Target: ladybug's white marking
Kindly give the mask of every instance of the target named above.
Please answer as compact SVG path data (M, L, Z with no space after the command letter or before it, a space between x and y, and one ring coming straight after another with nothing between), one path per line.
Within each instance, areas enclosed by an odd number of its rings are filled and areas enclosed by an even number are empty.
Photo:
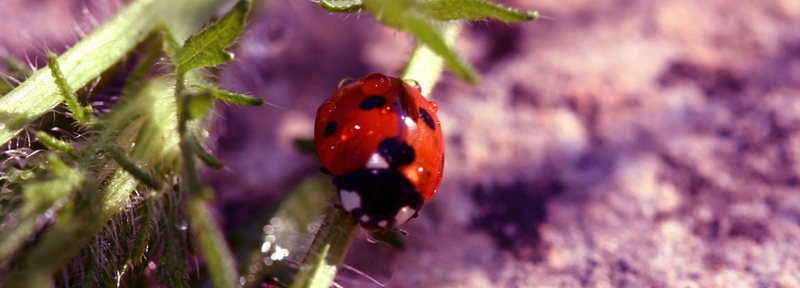
M365 223L369 222L370 218L369 216L365 214L366 215L362 215L360 220Z
M343 207L345 211L350 212L361 207L361 198L358 192L341 189L339 192L339 197Z
M386 220L382 220L378 222L378 226L384 228L385 228L388 223L388 221Z
M388 169L389 165L385 158L380 155L378 152L372 154L365 165L367 169Z
M399 210L395 216L395 225L400 225L406 222L411 219L411 217L417 212L409 206L403 206L403 207L399 209Z

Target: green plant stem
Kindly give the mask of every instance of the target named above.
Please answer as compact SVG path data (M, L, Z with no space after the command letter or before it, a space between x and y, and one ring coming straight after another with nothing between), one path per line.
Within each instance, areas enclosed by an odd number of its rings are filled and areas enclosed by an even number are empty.
M48 67L50 70L52 75L55 79L58 88L61 95L65 100L67 107L72 113L73 118L79 123L86 125L96 122L92 115L92 110L91 106L84 107L80 105L73 89L71 89L60 69L57 59L57 55L51 51L47 56L48 62Z
M136 179L150 187L157 190L160 190L162 186L160 182L152 177L146 172L142 170L126 156L124 152L121 148L117 147L110 147L106 149L107 154L123 168L127 172L136 178Z
M419 44L413 53L405 69L401 75L402 79L412 79L418 81L422 89L422 95L430 100L431 96L430 94L442 74L444 66L444 60L434 51L424 44ZM449 47L453 47L457 38L463 28L464 21L452 21L444 25L443 29L443 34L445 42Z
M187 210L194 229L192 229L199 243L205 257L214 287L235 287L238 285L237 278L236 264L223 234L218 227L210 212L205 200L196 198L189 201Z
M212 155L203 147L199 144L198 140L192 137L189 144L192 148L192 150L201 160L204 164L212 168L217 169L221 169L225 166L223 162Z
M347 253L360 227L342 208L330 207L324 221L323 227L320 228L306 256L302 262L298 272L290 288L324 288L331 287Z
M79 157L76 151L72 145L68 143L55 138L46 133L42 131L36 131L36 138L43 144L49 148L59 151L64 153L74 160L78 160Z

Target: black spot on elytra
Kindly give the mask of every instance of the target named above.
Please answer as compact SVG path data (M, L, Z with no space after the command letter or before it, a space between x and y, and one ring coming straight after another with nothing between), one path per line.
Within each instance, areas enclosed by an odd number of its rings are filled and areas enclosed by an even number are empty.
M337 122L333 121L331 122L329 122L325 127L323 136L326 138L334 134L336 130L338 125Z
M421 108L419 108L419 114L420 116L424 121L431 129L436 130L436 126L432 117L425 109Z
M386 103L386 99L384 97L378 96L373 96L375 95L368 97L361 101L359 105L359 109L364 110L371 110L371 109L383 107Z
M479 210L471 225L477 229L486 230L494 238L500 248L513 251L518 258L538 262L542 261L544 252L540 246L541 239L537 227L548 219L545 208L548 201L553 197L564 192L563 184L556 178L545 181L530 183L517 183L512 185L486 188L480 186L474 189L472 193L473 200Z
M415 151L407 142L401 142L396 138L387 138L380 143L378 147L379 152L387 161L390 165L390 168L395 169L400 166L412 163L415 159Z

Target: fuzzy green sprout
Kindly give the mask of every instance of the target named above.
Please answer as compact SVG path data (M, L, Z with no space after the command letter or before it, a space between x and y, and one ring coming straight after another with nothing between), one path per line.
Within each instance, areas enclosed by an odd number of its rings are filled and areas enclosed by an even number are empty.
M222 91L203 79L195 69L219 65L233 58L229 52L215 53L229 46L240 36L250 7L251 1L239 1L229 13L194 36L188 36L227 1L208 0L178 1L135 0L60 57L48 54L48 67L39 70L0 99L0 139L5 143L63 100L74 119L91 133L72 142L62 141L42 131L36 132L37 141L67 158L50 154L44 164L49 170L25 170L12 166L0 166L0 203L23 203L17 209L2 207L0 233L9 236L0 238L0 276L3 287L23 287L119 285L148 282L142 279L149 258L161 249L157 280L174 287L188 286L188 278L184 250L197 251L194 239L209 262L208 271L215 287L232 287L237 285L235 262L206 206L213 193L199 178L193 159L197 157L218 169L224 165L202 148L202 140L196 135L205 135L208 113L215 99L232 100L238 104L260 105L261 99ZM121 100L108 112L95 118L90 106L81 106L75 93L138 46L145 50L126 82ZM152 75L153 64L165 54L175 56L178 75ZM83 270L80 277L65 282L53 277L57 271L66 271ZM21 251L25 239L33 235L40 240ZM186 82L198 87L188 92Z

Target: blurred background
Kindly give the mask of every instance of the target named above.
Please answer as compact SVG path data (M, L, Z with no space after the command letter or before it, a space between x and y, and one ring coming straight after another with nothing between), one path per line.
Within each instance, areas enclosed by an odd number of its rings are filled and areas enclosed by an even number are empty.
M479 70L484 82L474 87L447 73L433 91L446 141L445 176L438 195L424 207L418 218L401 227L409 232L402 251L357 238L345 263L393 287L800 287L800 32L800 0L727 1L719 0L600 1L494 0L508 6L538 10L545 18L533 22L509 24L489 20L470 23L457 43L458 51ZM311 138L317 106L333 93L342 77L362 77L373 72L397 75L415 46L410 35L382 26L367 14L333 15L309 0L275 0L258 3L237 46L232 49L238 60L224 66L218 80L223 88L264 98L270 105L255 107L219 106L214 153L229 166L227 170L205 172L205 178L217 191L217 216L224 229L234 229L280 201L292 187L319 168L319 160L296 149L293 140ZM0 9L0 54L41 62L45 44L58 53L119 8L124 1L5 0ZM352 272L338 278L343 287L376 287L372 282Z

